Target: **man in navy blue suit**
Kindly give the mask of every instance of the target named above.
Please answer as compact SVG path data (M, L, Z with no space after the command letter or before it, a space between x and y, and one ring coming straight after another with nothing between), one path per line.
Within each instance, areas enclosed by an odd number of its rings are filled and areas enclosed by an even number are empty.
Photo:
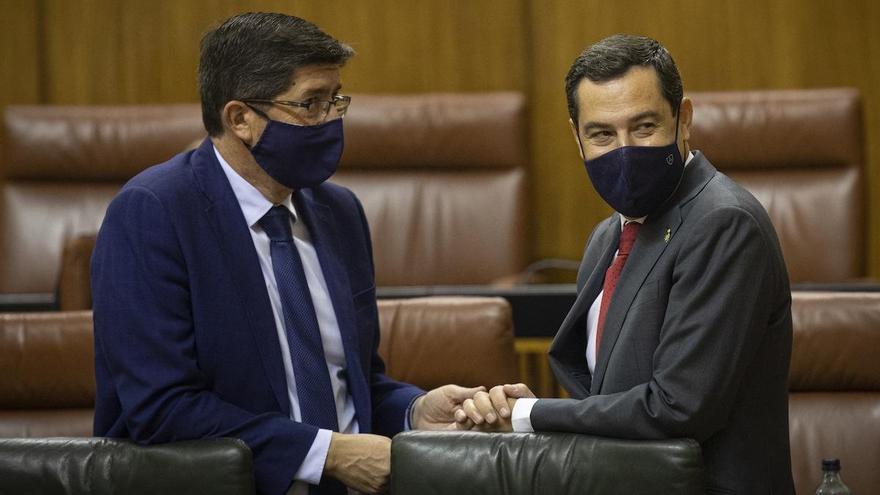
M324 182L335 172L342 152L342 119L352 99L340 94L340 68L354 52L309 22L282 14L251 13L235 16L204 36L201 48L199 79L204 124L210 136L196 149L142 172L127 184L109 206L92 259L97 390L94 431L97 436L130 438L144 444L212 437L240 437L253 451L257 489L262 493L345 493L348 487L371 494L385 489L390 469L390 436L406 428L455 428L454 412L478 390L449 385L428 392L388 378L377 352L379 333L370 237L362 207L350 190Z

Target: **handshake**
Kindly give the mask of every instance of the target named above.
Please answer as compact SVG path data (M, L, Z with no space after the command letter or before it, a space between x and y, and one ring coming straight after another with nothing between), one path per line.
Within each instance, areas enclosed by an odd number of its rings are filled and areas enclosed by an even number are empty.
M534 398L535 396L526 385L519 383L514 385L508 384L495 386L487 392L482 388L474 393L472 397L464 400L459 408L454 411L455 424L458 429L474 429L484 431L513 431L512 422L512 413L517 400L523 398Z
M457 430L512 431L511 417L514 405L518 399L535 397L526 385L520 383L512 385L508 384L495 386L487 392L485 387L466 388L455 385L445 385L432 390L418 398L413 404L410 413L411 429L434 430ZM365 493L380 493L386 490L390 475L390 438L369 434L347 434L333 433L324 468L324 472L350 487Z

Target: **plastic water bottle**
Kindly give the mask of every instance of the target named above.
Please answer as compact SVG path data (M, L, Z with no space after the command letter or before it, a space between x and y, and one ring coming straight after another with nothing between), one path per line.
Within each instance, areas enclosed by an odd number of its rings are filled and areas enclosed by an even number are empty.
M852 495L851 491L842 481L840 477L840 463L839 459L823 459L822 463L823 479L816 491L816 495Z

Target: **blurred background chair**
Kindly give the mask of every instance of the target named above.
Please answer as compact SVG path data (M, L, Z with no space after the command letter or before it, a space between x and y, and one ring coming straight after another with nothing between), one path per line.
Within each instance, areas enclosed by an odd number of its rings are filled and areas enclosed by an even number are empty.
M748 189L768 211L779 237L792 283L847 283L867 277L867 230L865 188L866 183L861 99L857 90L849 88L834 89L710 92L688 93L694 103L691 148L702 150L716 167Z
M92 317L90 311L61 312L12 313L0 314L0 395L0 438L91 437L94 397L94 366ZM510 306L503 298L438 297L434 298L380 301L381 354L386 362L388 375L407 381L427 389L450 382L465 386L492 385L518 381Z
M508 92L475 94L357 95L345 120L346 144L341 170L332 180L352 188L363 202L372 232L378 286L494 284L515 281L528 263L526 174L528 151L526 147L525 106L522 94ZM124 182L148 166L163 162L204 136L199 105L143 105L135 106L8 106L5 111L5 179L0 186L0 295L44 294L47 306L57 301L59 310L89 309L88 262L96 233L109 202Z
M843 478L854 493L880 493L880 362L880 292L794 292L792 309L794 326L793 347L789 385L790 390L789 405L792 466L797 493L812 493L821 479L821 458L837 458L841 460Z

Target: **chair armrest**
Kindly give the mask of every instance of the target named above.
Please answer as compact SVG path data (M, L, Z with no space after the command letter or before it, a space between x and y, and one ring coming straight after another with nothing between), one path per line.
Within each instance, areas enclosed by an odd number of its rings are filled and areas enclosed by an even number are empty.
M251 452L241 440L226 438L200 440L148 446L140 446L127 441L104 438L49 438L45 439L14 439L0 440L0 493L38 493L44 495L106 495L122 493L133 495L164 493L184 494L209 493L213 495L253 495L255 491Z
M414 431L399 434L393 438L391 490L395 495L468 494L492 494L523 495L539 493L568 494L602 493L607 494L658 493L695 494L705 492L701 451L698 443L690 439L651 441L624 440L563 433L529 433L434 432Z

